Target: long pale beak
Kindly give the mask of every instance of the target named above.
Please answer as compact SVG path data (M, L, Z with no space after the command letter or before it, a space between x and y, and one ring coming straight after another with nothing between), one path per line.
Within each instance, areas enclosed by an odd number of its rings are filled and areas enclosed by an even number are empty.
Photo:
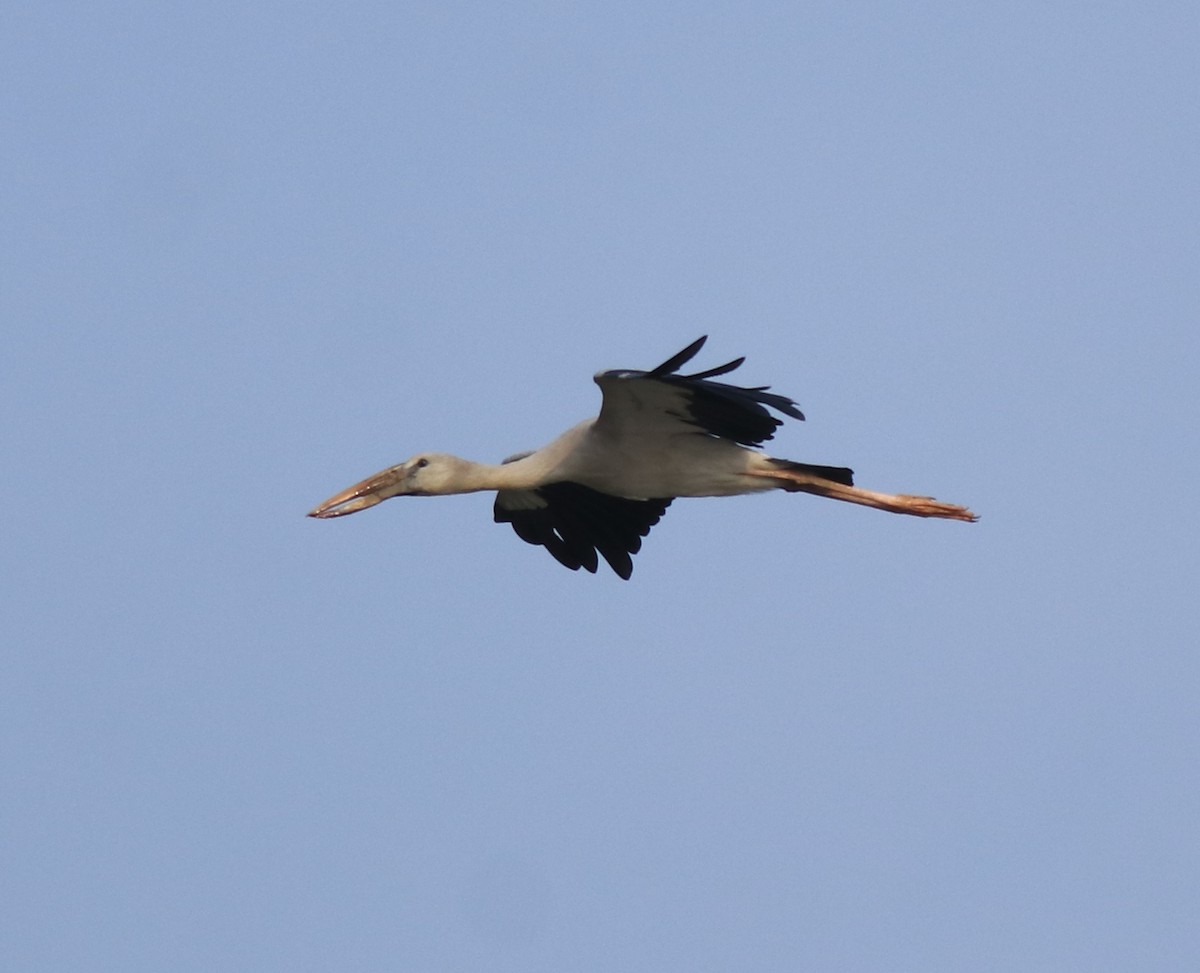
M402 481L403 473L397 468L390 468L374 475L334 495L320 504L306 515L310 517L325 519L335 518L367 509L399 493L395 488Z

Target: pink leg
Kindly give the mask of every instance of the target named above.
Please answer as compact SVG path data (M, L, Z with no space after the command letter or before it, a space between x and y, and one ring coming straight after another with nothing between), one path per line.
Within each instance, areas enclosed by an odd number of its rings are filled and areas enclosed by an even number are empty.
M756 471L749 474L777 480L779 487L790 492L803 492L871 507L889 512L914 516L953 519L968 522L978 521L978 516L963 506L942 502L930 497L910 495L896 495L881 493L838 483L807 473L781 469L769 471Z

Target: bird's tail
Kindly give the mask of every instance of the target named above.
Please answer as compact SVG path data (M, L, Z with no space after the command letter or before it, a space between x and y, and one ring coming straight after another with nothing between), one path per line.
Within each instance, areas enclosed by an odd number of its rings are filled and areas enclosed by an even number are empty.
M853 470L846 468L810 464L774 458L770 458L768 462L778 469L811 476L847 486L853 486Z
M822 466L764 457L766 464L764 468L751 474L766 477L774 481L776 486L789 492L802 492L872 507L894 513L975 522L979 517L965 507L942 502L930 497L909 495L889 495L853 486L852 471L846 468Z

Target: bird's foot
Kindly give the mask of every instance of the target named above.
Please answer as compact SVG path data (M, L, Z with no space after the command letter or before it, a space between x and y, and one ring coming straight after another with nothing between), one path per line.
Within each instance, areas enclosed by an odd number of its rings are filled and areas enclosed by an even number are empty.
M967 522L974 522L978 520L978 516L967 508L962 506L939 501L932 497L912 495L899 495L895 498L898 502L896 512L917 516L959 520Z

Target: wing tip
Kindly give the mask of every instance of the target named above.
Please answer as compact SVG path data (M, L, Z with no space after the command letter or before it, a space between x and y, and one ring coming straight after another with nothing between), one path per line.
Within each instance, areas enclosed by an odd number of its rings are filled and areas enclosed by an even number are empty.
M658 377L671 374L675 372L698 353L707 341L709 335L702 335L686 347L647 373L651 377Z

